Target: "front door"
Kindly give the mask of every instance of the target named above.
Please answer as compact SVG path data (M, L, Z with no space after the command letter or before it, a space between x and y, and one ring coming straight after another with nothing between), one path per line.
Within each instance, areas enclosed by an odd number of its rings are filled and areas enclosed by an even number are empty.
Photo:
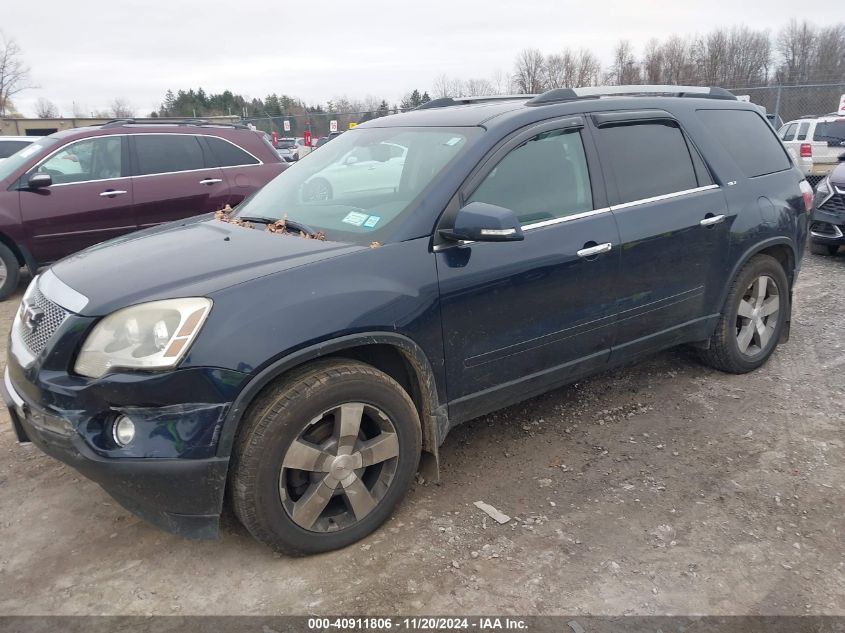
M451 417L458 422L535 394L606 365L613 339L616 291L615 279L619 271L619 238L614 216L607 210L603 184L589 139L584 134L581 117L543 124L516 136L495 153L487 169L472 180L463 196L464 202L481 201L515 210L526 234L523 242L477 243L453 246L443 243L435 247L441 297L441 309ZM449 223L449 212L441 224Z
M125 137L116 135L92 137L71 143L54 152L22 177L24 184L33 172L49 173L54 183L49 187L38 189L20 189L20 201L23 223L31 238L31 252L39 264L51 262L104 240L135 230L132 184L127 167Z
M129 137L134 160L133 179L137 224L142 228L222 209L229 200L230 190L219 166L195 134L134 134Z
M713 298L721 291L733 214L729 210L722 190L716 184L694 145L672 117L664 112L637 111L596 114L591 119L607 172L608 193L622 242L618 306L618 330L614 353L626 358L688 338L690 329L701 327L712 310Z

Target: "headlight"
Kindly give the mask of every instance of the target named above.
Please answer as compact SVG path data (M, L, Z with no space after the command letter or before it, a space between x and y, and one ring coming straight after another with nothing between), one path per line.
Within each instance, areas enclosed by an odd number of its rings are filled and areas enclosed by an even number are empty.
M98 379L115 368L140 369L157 369L173 367L181 360L200 330L211 308L212 302L206 298L182 298L145 303L118 310L100 321L86 339L75 363L75 371L79 374Z

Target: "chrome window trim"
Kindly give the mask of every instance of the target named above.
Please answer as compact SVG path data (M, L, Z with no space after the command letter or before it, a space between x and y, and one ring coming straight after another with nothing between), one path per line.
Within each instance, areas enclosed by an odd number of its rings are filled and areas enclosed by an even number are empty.
M520 226L524 232L568 222L636 206L680 197L691 194L720 188L719 185L713 184L695 188L629 202L562 217ZM438 245L433 248L434 252L438 252L456 245L463 246L475 243L474 241L461 241L461 242Z
M44 296L66 310L76 313L80 313L85 308L89 301L88 297L70 287L66 284L54 273L52 269L49 269L39 276L38 281L38 289Z
M720 188L719 185L712 184L685 190L651 197L614 205L610 205L610 210L614 211L636 206L684 196L691 194Z
M198 169L164 172L160 172L152 174L131 175L109 178L88 180L66 183L54 183L50 188L120 180L186 173L193 173L215 169L233 169L262 166L266 163L246 149L227 139L213 134L203 134L187 133L182 136L205 137L213 137L224 141L234 146L255 159L257 163L216 167L206 167ZM45 157L23 174L28 174L32 172L45 162L61 151L77 143L100 138L140 136L171 136L172 134L149 132L144 133L122 134L109 134L97 135L74 140L56 149Z
M523 231L526 231L576 220L608 212L612 209L609 206L601 208L579 213L534 223L528 224L521 227Z

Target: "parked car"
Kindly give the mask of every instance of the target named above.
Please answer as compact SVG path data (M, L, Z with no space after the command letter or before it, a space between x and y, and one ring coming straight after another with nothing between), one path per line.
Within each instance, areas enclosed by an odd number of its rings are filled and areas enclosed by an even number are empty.
M279 139L276 147L279 151L281 157L288 162L297 161L312 151L312 148L306 145L303 137L284 137Z
M403 171L407 148L395 143L383 142L351 149L338 161L319 171L306 181L303 188L303 199L311 201L318 200L331 201L336 196L348 199L357 195L368 197L398 189ZM368 172L365 178L361 178L364 171Z
M115 121L99 126L71 129L40 138L0 164L0 300L10 295L17 286L20 267L27 266L34 275L37 268L101 241L150 226L216 210L227 204L235 206L286 168L269 143L260 135L240 125Z
M839 156L845 151L845 117L834 115L818 117L808 117L788 122L780 128L778 133L791 156L811 184L815 186L837 166Z
M23 136L0 136L0 161L2 161L35 141L39 137Z
M816 187L816 207L813 213L810 230L811 236L811 249L814 253L832 255L836 254L841 245L845 245L845 163L841 163ZM845 160L845 149L843 155L840 160Z
M54 265L31 282L12 327L3 391L19 441L30 441L98 483L132 511L161 527L189 537L215 537L226 490L238 517L257 539L280 551L309 554L356 542L383 523L410 487L422 455L433 472L448 430L467 420L673 345L691 344L710 366L739 375L761 366L789 334L792 292L805 245L813 192L760 112L719 88L634 86L554 90L536 97L436 100L421 109L364 123L285 172L239 207L236 219L199 217L155 228L88 249ZM402 179L386 189L377 170L357 170L359 185L327 200L303 196L314 176L339 170L354 152L383 152L385 143L403 148Z

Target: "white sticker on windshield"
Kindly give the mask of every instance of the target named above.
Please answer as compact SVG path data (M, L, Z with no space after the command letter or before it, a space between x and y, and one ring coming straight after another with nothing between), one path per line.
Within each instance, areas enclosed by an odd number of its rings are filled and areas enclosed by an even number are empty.
M356 226L361 226L367 220L369 216L367 214L356 212L349 212L342 220L342 222Z
M373 228L377 225L380 220L380 216L375 216L373 215L368 218L363 224L364 227L369 228Z
M449 146L453 146L459 143L463 140L462 137L453 137L445 143L445 144Z

